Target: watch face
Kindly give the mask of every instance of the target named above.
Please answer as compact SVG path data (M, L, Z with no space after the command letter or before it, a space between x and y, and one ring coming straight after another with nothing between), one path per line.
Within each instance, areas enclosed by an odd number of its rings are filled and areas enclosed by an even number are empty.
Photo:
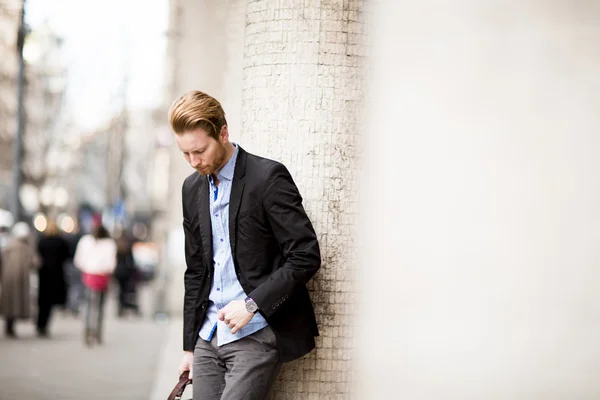
M253 300L250 300L246 302L246 308L248 312L255 313L258 309L257 305L256 304Z

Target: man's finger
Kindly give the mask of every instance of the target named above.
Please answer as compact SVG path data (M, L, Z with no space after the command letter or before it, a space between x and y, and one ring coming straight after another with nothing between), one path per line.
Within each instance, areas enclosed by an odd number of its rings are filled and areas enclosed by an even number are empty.
M218 313L218 319L222 321L224 320L224 313L221 309Z

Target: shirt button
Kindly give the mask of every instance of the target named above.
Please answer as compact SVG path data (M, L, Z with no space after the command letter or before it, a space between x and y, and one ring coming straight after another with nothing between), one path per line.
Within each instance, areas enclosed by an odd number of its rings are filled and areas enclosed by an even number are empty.
M220 291L220 288L215 289L218 291Z
M217 217L220 215L217 213L214 215Z
M223 242L225 240L221 238L220 241L221 242Z

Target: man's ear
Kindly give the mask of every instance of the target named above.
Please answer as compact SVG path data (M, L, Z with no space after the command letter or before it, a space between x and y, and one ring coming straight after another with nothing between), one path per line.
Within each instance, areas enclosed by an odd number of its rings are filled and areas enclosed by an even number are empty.
M227 125L223 125L220 131L219 136L220 139L222 143L227 143L229 139L229 134Z

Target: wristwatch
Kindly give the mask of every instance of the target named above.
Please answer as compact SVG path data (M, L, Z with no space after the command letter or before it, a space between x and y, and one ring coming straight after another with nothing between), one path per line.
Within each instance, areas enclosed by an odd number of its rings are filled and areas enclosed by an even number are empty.
M257 310L258 312L258 307L255 301L249 297L248 296L245 300L245 304L246 308L247 311L254 314Z

